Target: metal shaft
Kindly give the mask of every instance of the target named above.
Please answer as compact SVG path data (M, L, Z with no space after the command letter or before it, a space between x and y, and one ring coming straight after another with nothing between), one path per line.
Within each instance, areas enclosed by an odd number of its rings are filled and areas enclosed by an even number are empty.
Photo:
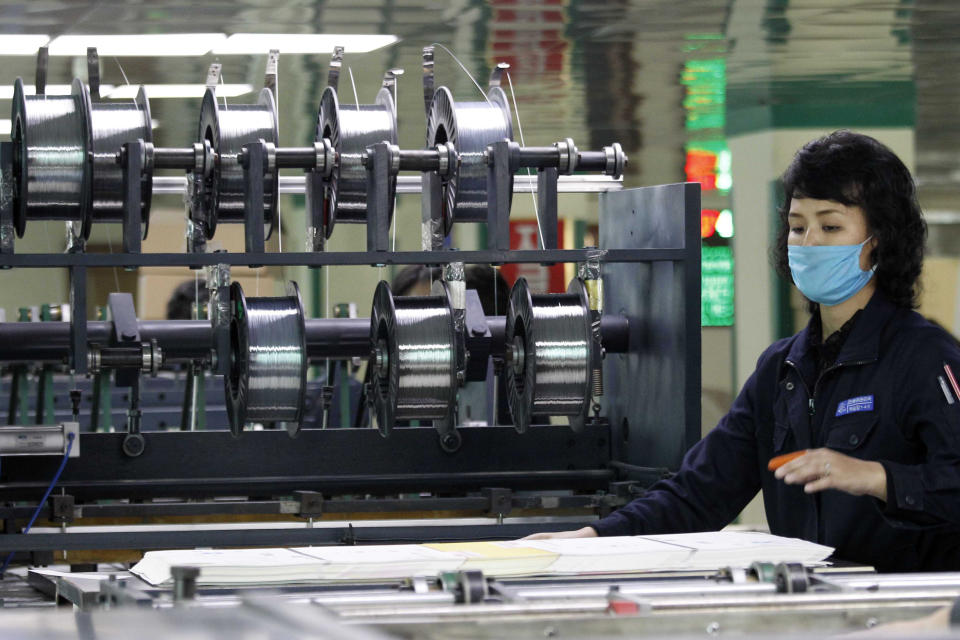
M0 323L0 361L64 362L69 355L70 337L70 324L65 322L21 323ZM371 350L368 318L306 319L307 356L312 359L328 357L333 358L367 357ZM212 330L209 322L202 320L168 320L164 321L141 321L139 325L141 339L146 342L156 339L168 362L207 357L212 347ZM600 320L604 346L609 353L621 353L627 351L629 338L629 321L621 316L606 315ZM505 316L491 316L486 319L491 332L492 353L502 355L504 348ZM112 327L110 322L88 322L87 327L89 343L109 345Z

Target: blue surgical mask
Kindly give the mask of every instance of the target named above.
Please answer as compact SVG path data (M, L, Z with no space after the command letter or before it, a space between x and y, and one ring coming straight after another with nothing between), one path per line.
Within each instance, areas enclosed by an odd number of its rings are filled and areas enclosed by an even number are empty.
M861 290L873 276L876 267L866 271L860 268L860 251L871 238L867 238L863 243L851 245L815 246L788 245L788 262L795 283L804 296L812 301L830 306L844 302Z

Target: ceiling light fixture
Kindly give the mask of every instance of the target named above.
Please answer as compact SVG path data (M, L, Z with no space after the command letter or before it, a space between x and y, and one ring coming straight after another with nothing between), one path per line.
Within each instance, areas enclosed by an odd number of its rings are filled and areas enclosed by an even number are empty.
M351 34L305 34L237 33L230 36L223 42L213 47L213 54L265 54L272 49L278 49L281 53L292 54L320 54L331 53L335 46L342 46L347 53L365 53L391 45L399 41L397 35Z
M72 86L68 84L53 84L45 86L45 95L58 96L70 95L72 90ZM14 92L14 88L12 84L9 85L0 85L0 100L12 100ZM101 96L105 96L115 89L112 85L100 85ZM26 95L35 95L35 85L30 85L24 85L24 91Z
M198 83L192 84L144 84L148 99L181 98L201 98L205 93L206 85ZM249 93L255 89L251 84L219 84L216 89L216 96L222 98L228 98L235 97ZM123 85L115 88L109 93L101 92L110 99L131 99L135 97L139 89L139 85Z
M92 35L64 35L56 37L49 45L49 54L53 56L85 56L88 47L96 47L100 56L154 57L159 56L193 56L204 55L227 38L224 33L181 33L175 34Z
M39 48L47 44L50 39L48 35L36 34L3 34L0 38L0 55L21 55L30 56L35 55Z

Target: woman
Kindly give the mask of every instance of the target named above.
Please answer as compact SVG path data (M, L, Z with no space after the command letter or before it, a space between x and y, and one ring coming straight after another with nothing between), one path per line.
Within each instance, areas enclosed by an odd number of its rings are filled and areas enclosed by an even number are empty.
M809 301L812 317L806 329L767 348L731 409L715 429L687 452L678 474L653 486L645 495L588 528L537 537L581 537L717 530L730 523L758 491L762 489L770 532L836 547L835 557L893 571L960 569L960 390L954 384L954 372L960 373L960 351L954 338L915 312L926 230L909 171L887 147L867 136L840 130L803 146L784 174L785 202L779 213L781 228L773 253L779 272L791 278ZM770 459L796 450L806 453L770 472Z

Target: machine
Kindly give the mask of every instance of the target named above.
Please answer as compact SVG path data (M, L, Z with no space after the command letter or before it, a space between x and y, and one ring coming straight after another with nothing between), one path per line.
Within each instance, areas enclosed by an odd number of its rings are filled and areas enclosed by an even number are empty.
M43 96L46 56L40 51L36 96L15 85L11 141L1 143L0 267L63 269L69 273L71 314L45 312L43 322L0 322L0 360L7 376L8 426L0 427L0 547L15 570L0 585L4 605L41 606L66 598L84 612L68 619L45 611L43 628L104 632L128 624L135 604L140 628L217 630L215 609L293 637L321 628L330 636L363 637L355 624L376 625L369 637L551 637L561 624L574 635L762 630L769 620L796 620L815 610L837 628L858 627L931 609L960 595L960 577L878 578L867 568L827 569L762 566L720 573L492 580L472 572L365 585L301 585L279 591L196 589L196 572L183 567L171 592L139 585L121 566L154 549L513 539L533 532L578 528L624 504L676 467L700 434L700 192L696 183L623 189L626 156L618 144L583 151L568 137L542 148L515 143L510 103L499 84L506 65L494 69L481 101L457 100L445 86L435 87L432 46L423 50L426 145L399 146L394 90L403 72L388 70L371 104L343 105L337 93L343 50L334 51L313 138L301 147L279 146L276 106L277 52L269 55L264 89L248 105L217 102L218 64L210 68L193 146L167 149L152 144L148 95L116 104L99 100L96 51L89 51L89 77L63 96ZM282 296L252 296L231 278L231 267L241 266L432 265L442 268L429 296L401 296L382 281L371 296L368 318L310 318L294 282ZM159 321L138 319L129 294L111 293L103 319L86 318L88 272L95 267L204 269L209 298L204 319ZM486 315L476 291L466 287L466 265L574 263L577 271L564 293L535 292L522 277L513 287L503 314ZM597 192L600 234L598 247L561 249L556 235L559 192ZM187 253L143 253L153 194L180 192L185 197ZM331 379L312 380L311 365L362 358L366 370L357 420L330 420ZM265 242L276 229L281 193L305 193L305 251L267 252ZM506 389L511 423L475 425L464 416L461 391L468 382ZM422 219L420 251L391 251L388 234L397 197L420 194ZM509 250L509 219L514 192L535 192L540 236L536 250ZM70 234L66 253L17 253L14 241L36 220L64 220ZM91 229L100 224L122 225L121 253L87 252ZM366 251L329 251L337 224L365 224ZM220 224L243 225L244 253L209 252L208 245ZM485 226L486 248L457 251L449 234L460 223ZM34 613L9 622L37 630ZM41 568L55 563L70 565L76 575ZM104 431L120 410L123 429Z

